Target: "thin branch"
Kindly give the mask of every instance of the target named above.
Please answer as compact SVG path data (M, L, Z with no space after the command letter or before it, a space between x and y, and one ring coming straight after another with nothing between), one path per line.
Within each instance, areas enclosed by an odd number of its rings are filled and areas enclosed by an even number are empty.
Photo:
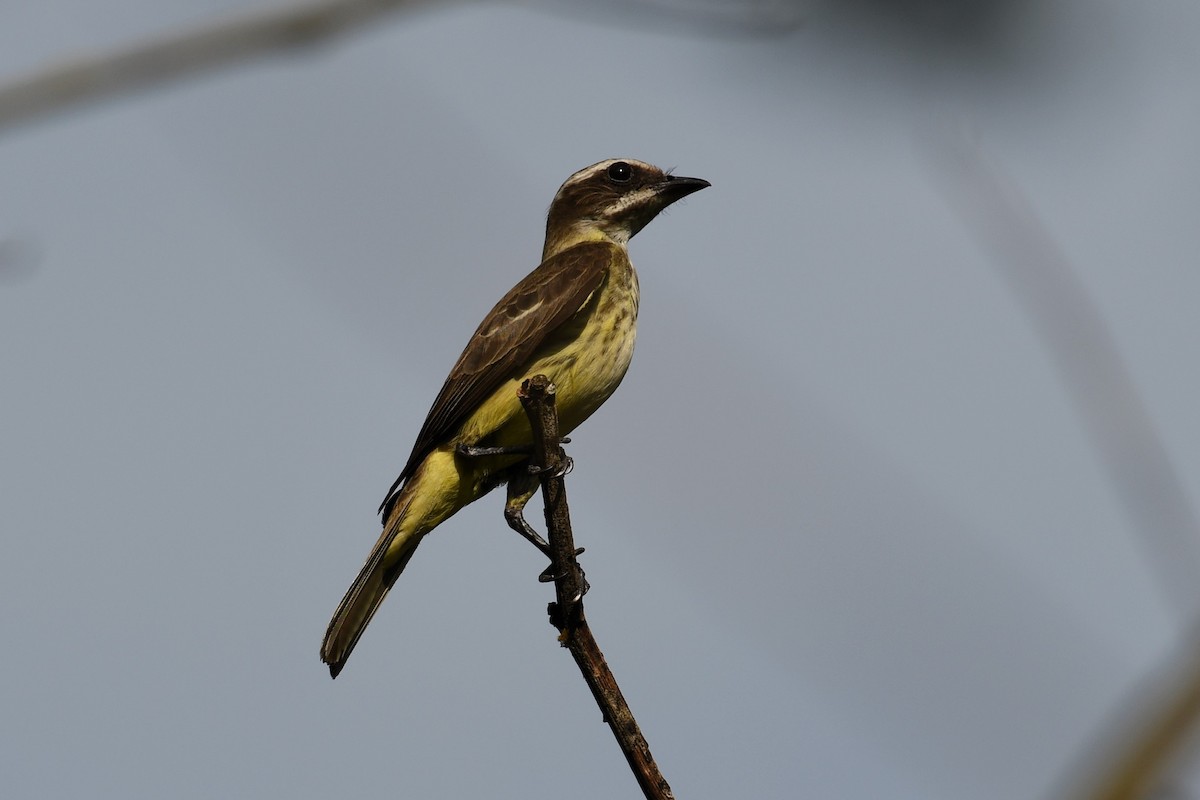
M278 51L313 45L400 8L432 5L434 0L315 0L305 3L254 11L189 30L103 52L87 55L0 83L0 130L53 112L73 104L154 85L211 68L223 67Z
M555 388L545 375L537 375L523 382L519 395L532 427L534 443L533 464L540 471L549 543L552 551L557 600L548 607L551 623L560 631L559 642L570 651L616 739L647 800L673 800L671 789L659 771L639 727L603 657L586 621L582 600L587 584L577 560L563 477L569 463L560 445L559 427L555 404Z

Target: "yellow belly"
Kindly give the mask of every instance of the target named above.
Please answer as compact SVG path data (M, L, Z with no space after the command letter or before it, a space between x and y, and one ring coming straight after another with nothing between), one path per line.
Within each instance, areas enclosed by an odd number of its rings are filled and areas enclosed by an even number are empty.
M609 277L581 313L547 345L538 352L528 367L493 393L462 426L455 440L469 444L508 446L528 444L532 440L528 422L517 398L517 390L523 379L543 373L555 384L561 432L568 433L590 416L617 388L629 367L634 349L638 303L637 277L627 259L620 259L610 269Z
M555 384L561 434L567 434L589 417L617 388L629 368L634 348L639 295L636 274L626 258L615 259L607 279L577 317L548 344L536 353L529 367L499 387L461 426L451 441L431 452L412 477L406 491L408 505L402 526L407 534L424 534L495 486L497 473L518 462L521 457L463 457L454 453L457 445L514 447L530 445L532 437L529 423L516 394L523 379L543 373Z

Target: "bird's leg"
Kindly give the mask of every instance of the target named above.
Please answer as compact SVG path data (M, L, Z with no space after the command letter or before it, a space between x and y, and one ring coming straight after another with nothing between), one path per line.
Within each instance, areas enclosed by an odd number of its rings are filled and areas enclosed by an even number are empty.
M507 497L504 513L506 523L541 551L545 556L550 557L550 548L546 540L535 531L524 518L523 509L539 488L538 480L522 470L514 470L507 484Z
M455 451L457 455L473 458L489 456L518 455L527 456L531 454L531 447L482 447L469 445L461 443L456 446Z
M523 514L524 508L540 486L539 476L547 470L531 466L526 459L493 475L488 482L488 489L501 482L507 482L507 496L504 513L506 523L553 562L549 543L529 525ZM529 456L532 452L532 446L499 446L483 447L460 443L454 448L457 455L469 458L493 456ZM573 467L573 461L564 455L564 460L555 473L555 478L567 474ZM552 564L539 575L540 582L551 582L556 578ZM584 552L584 548L578 548L575 553L576 557ZM570 443L569 437L563 437L559 443Z
M548 477L555 478L562 477L573 471L574 463L572 458L564 453L562 457L562 461L558 468L552 471L547 467L539 467L531 464L526 468L530 476L538 476L553 472ZM564 442L570 440L564 439Z
M505 520L510 527L529 541L553 562L553 557L548 543L529 524L524 517L523 512L524 508L539 488L540 483L536 472L530 467L523 470L519 469L513 471L507 485L507 497L504 513ZM539 582L552 582L556 576L551 563L539 576ZM584 548L578 548L574 554L578 556L584 552Z
M532 446L488 446L484 447L460 443L455 446L456 454L466 457L479 457L513 455L529 456L532 452ZM570 443L570 438L564 437L560 443Z

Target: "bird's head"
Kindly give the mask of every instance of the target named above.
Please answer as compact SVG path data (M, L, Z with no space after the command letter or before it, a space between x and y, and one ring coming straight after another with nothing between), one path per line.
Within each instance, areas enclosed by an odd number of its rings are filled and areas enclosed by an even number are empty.
M632 159L609 159L582 169L566 180L557 192L548 212L545 257L583 241L607 240L623 245L644 227L661 211L676 201L710 185L707 181L696 178L673 176L650 164Z

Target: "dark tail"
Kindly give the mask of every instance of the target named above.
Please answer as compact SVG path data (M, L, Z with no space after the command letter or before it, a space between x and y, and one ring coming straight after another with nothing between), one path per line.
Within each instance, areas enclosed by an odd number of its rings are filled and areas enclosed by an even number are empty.
M402 505L392 516L358 576L337 608L329 625L321 649L321 660L329 666L331 677L337 677L365 629L415 551L423 535L408 533L402 530L406 508Z

